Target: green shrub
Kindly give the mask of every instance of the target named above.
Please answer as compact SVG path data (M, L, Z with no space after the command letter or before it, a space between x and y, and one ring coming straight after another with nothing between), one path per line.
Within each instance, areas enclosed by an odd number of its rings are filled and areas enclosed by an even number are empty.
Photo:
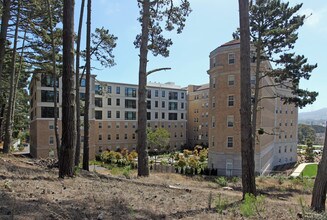
M222 198L221 194L219 193L216 199L215 198L215 203L214 201L216 210L219 214L223 214L222 213L227 207L227 200Z
M208 157L208 150L206 149L202 149L199 154L200 160L199 158L200 162L202 162L206 161L206 160Z
M130 178L131 170L130 166L126 166L128 167L125 167L122 174L128 179Z
M228 185L227 184L228 182L226 177L219 177L215 179L215 181L220 187L224 187Z
M261 195L256 197L252 194L246 194L243 202L240 207L240 211L243 216L246 217L251 217L257 214L261 217L261 213L264 212L264 203L265 197Z
M183 154L185 158L190 157L188 156L192 155L192 151L185 149L184 151L183 149Z
M24 148L23 144L19 144L18 149L18 151L23 151L24 149Z
M232 177L230 181L231 182L234 184L236 184L239 180L239 178L237 177Z

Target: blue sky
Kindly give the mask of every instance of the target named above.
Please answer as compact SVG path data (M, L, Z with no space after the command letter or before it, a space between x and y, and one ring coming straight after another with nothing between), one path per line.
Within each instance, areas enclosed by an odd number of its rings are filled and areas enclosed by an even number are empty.
M220 45L232 39L232 33L238 26L238 1L206 0L189 0L193 11L187 20L185 29L182 34L166 33L165 36L171 37L174 43L170 49L170 57L166 58L159 56L157 57L149 56L148 70L163 67L171 67L172 71L160 72L148 77L148 81L155 82L166 82L171 81L176 83L177 85L186 86L190 84L201 84L208 83L208 77L207 72L209 65L209 53ZM141 27L137 19L139 15L139 11L136 0L95 0L93 3L92 17L93 15L92 28L103 27L107 28L112 33L118 37L117 46L114 52L117 65L111 68L104 68L93 62L93 65L101 69L92 71L97 75L99 80L137 84L138 78L139 51L134 47L133 42L136 35L140 32ZM318 63L318 67L312 74L311 80L301 82L301 87L320 92L319 96L314 104L305 108L300 111L310 111L319 109L327 106L325 100L327 100L327 64L326 60L327 20L327 2L324 0L303 0L303 6L300 12L307 15L312 14L306 21L305 25L299 30L299 39L295 47L296 53L303 54L308 58L310 63ZM76 0L76 29L80 5L80 0ZM302 1L294 0L290 0L290 4L300 3Z

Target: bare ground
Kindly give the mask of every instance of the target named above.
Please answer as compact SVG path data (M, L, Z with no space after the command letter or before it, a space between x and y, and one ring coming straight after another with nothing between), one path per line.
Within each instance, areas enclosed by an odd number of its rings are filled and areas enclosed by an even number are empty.
M151 174L149 178L136 178L136 174L132 174L130 179L108 174L80 171L75 178L58 179L58 169L49 169L36 163L35 160L11 156L0 155L0 219L113 219L122 219L126 220L133 219L248 219L243 217L240 210L241 198L240 183L231 184L235 191L225 191L214 183L199 177L187 177L176 174ZM293 185L281 184L280 188L276 187L277 182L271 180L261 179L257 181L259 190L265 194L265 210L254 215L249 219L296 219L304 213L300 205L299 198L307 205L310 200L310 194ZM215 202L220 194L227 207L223 208L222 213L218 214L215 208Z

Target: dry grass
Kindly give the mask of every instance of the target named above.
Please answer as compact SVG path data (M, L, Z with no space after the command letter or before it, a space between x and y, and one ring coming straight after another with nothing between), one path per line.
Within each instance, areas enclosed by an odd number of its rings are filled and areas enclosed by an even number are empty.
M132 173L129 179L114 176L81 171L76 178L57 179L57 170L31 165L28 160L11 156L1 156L0 161L0 214L0 219L38 219L150 219L244 219L239 210L241 195L239 183L229 184L236 189L232 191L225 191L212 181L197 177L187 177L176 174L153 174L146 178L136 178L136 174ZM296 219L297 214L302 211L299 201L300 196L305 203L309 201L310 195L295 190L286 192L288 181L279 184L285 188L278 188L278 179L272 179L263 178L258 182L258 188L267 195L265 201L266 206L265 211L259 214L265 219ZM222 199L227 202L222 214L218 214L214 208L217 201L219 193ZM258 219L259 215L254 215L252 219Z

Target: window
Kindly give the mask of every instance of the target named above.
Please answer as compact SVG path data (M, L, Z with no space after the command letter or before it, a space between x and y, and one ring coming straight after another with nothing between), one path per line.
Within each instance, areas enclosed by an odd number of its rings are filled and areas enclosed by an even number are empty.
M116 140L119 140L119 134L116 134Z
M183 91L181 94L181 99L184 99L185 95Z
M101 133L98 137L98 140L101 141L102 140L102 136Z
M116 111L116 118L120 118L120 111Z
M165 119L165 114L166 113L162 112L162 119Z
M79 94L80 98L81 101L85 101L85 93L81 93Z
M233 75L228 75L228 84L229 86L233 86L235 83L235 76Z
M116 88L116 94L120 94L120 87L118 85Z
M120 106L120 99L117 98L116 101L116 106Z
M111 128L111 123L108 123L108 128Z
M228 56L228 64L235 64L235 54L233 53L229 53Z
M82 78L84 79L81 79L80 84L81 87L86 87L86 79Z
M177 107L178 103L176 102L169 102L169 110L178 110L178 105Z
M158 112L155 112L155 119L158 119Z
M125 126L123 127L128 128L128 123L125 123Z
M55 137L51 136L49 138L49 145L53 145L54 143L54 138Z
M158 97L159 95L159 91L157 90L155 90L155 97Z
M214 140L214 136L212 136L212 146L214 146L215 145Z
M95 98L95 106L98 107L102 107L103 106L102 103L102 98Z
M147 101L147 109L151 109L151 101Z
M169 113L168 119L171 120L177 120L177 113Z
M107 139L110 140L111 140L111 134L108 134Z
M227 127L233 127L234 125L234 116L227 116Z
M112 101L111 103L111 98L108 98L107 103L109 105L111 105Z
M116 127L117 129L120 128L120 123L116 123Z
M95 85L95 94L100 95L102 95L102 86L100 85Z
M279 153L281 153L281 146L279 146Z
M162 101L162 108L165 108L165 101Z
M256 76L255 75L251 75L250 82L250 84L254 86L256 83Z
M181 119L184 119L184 113L181 113Z
M178 100L178 93L176 92L169 92L169 100Z
M54 107L41 107L41 118L54 118ZM57 116L59 116L59 108L57 108Z
M165 91L162 91L162 97L165 97Z
M151 98L151 90L147 90L147 98Z
M107 111L107 118L111 118L112 116L112 115L111 111Z
M128 139L128 135L126 133L124 136L124 139Z
M233 137L227 137L227 147L232 148L233 146Z
M155 101L155 108L158 108L158 101Z
M112 87L110 86L107 87L107 91L110 95L112 92Z
M54 123L53 122L49 122L49 128L50 130L54 130Z
M128 97L136 97L136 89L134 88L125 88L125 96Z
M216 127L215 126L215 116L212 116L212 128Z
M216 78L212 78L212 88L214 88L215 90L216 86Z
M228 106L234 106L234 96L228 96Z
M182 102L181 105L181 109L184 109L184 102Z
M125 108L129 108L136 109L136 100L132 100L126 99L125 102Z
M135 133L132 134L132 139L135 139L136 137Z
M136 120L136 112L126 111L125 114L125 120Z
M44 87L53 87L54 85L54 81L55 81L52 77L52 76L44 74L42 74L41 79L41 86ZM57 79L56 81L56 87L60 86L59 85L59 81Z
M54 91L51 91L41 90L41 102L52 102L53 104L54 100ZM59 92L57 92L56 99L58 103L59 101Z
M147 112L147 120L151 120L151 112Z
M103 123L99 122L99 128L102 128L102 124Z
M95 111L95 119L102 119L102 111Z
M212 97L212 108L215 108L215 97Z

